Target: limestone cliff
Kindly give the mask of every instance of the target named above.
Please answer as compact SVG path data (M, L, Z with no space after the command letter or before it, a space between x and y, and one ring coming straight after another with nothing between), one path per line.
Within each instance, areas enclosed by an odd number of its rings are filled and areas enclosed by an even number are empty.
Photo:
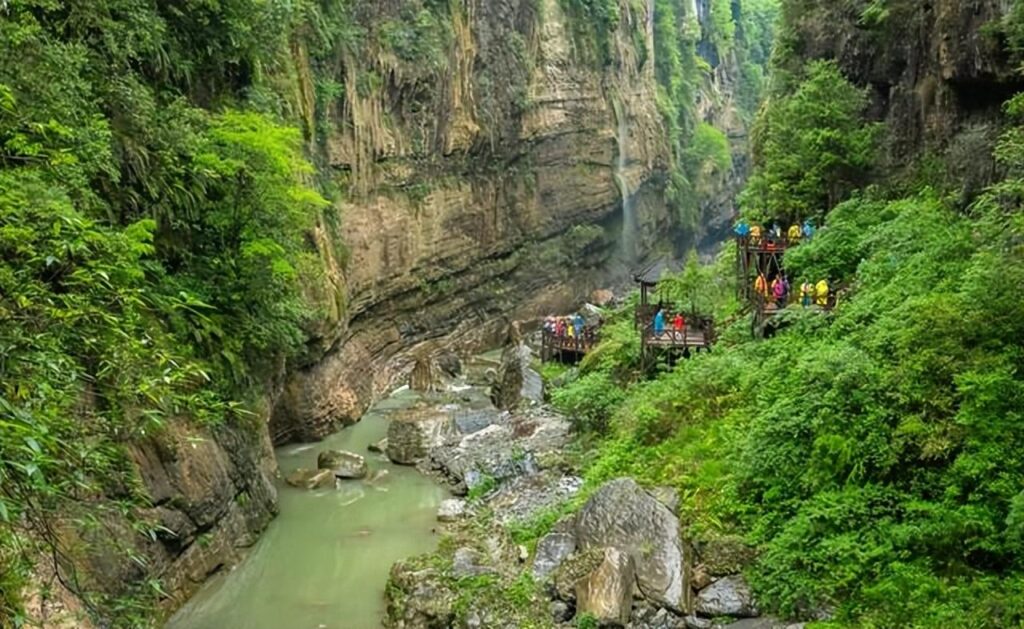
M902 0L874 7L869 2L841 3L786 3L787 23L795 27L779 35L781 55L791 69L808 59L834 58L851 80L870 89L874 117L887 123L889 131L883 153L889 160L888 169L899 169L925 150L941 155L946 152L954 180L965 181L969 191L992 179L995 167L989 156L997 133L996 118L1004 101L1024 87L1000 40L999 21L1008 13L1011 4L1002 0L940 0L926 3Z
M371 35L364 55L342 54L333 80L357 86L364 76L377 77L365 89L347 90L343 102L323 113L328 130L318 143L324 170L346 190L336 203L338 230L324 229L322 243L343 242L348 257L344 264L330 264L337 303L345 303L317 332L309 358L292 373L274 410L270 429L276 441L317 438L357 419L370 400L403 369L409 351L431 341L479 343L512 319L536 316L573 305L612 275L616 262L623 201L614 170L623 146L623 178L636 206L642 251L648 251L668 234L670 218L662 199L662 182L669 158L663 123L655 104L651 2L622 2L621 16L602 60L557 0L491 2L467 1L449 4L450 36L436 69L402 60ZM399 15L383 4L371 18L385 24ZM629 264L618 261L618 273L624 276ZM629 137L615 137L621 127Z

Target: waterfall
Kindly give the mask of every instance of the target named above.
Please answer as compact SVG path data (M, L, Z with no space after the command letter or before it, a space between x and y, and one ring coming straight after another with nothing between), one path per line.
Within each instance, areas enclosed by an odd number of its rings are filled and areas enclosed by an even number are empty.
M623 261L628 265L634 264L637 259L637 248L636 244L637 226L633 196L630 190L626 169L628 161L627 149L628 139L628 125L624 107L616 105L617 129L616 137L617 143L617 153L614 172L614 177L620 192L622 207L622 218L621 249Z

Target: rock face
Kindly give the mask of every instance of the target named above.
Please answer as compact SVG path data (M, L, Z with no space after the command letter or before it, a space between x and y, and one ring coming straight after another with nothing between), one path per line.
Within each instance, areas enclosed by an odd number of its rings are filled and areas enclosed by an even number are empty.
M632 593L635 576L633 559L630 554L614 548L605 548L600 562L596 568L576 583L577 614L591 614L603 626L623 626L628 622L632 605Z
M445 413L434 411L412 411L392 419L388 431L386 453L390 460L400 465L413 465L424 459L432 448L442 445L447 439L455 433L451 417Z
M135 544L135 553L148 559L150 569L161 575L164 589L173 594L176 601L185 600L218 566L229 565L240 557L240 550L253 544L277 511L277 493L273 480L277 470L268 435L247 425L225 425L212 429L201 429L178 422L169 422L160 436L130 444L128 453L138 478L153 507L139 514L161 527L156 540L140 539L126 522L110 521L101 535L87 544L88 554L81 563L82 574L96 580L100 591L116 593L127 583L142 576L135 567L132 575L109 563L124 553L112 551L111 545Z
M986 33L986 25L995 25L1013 4L1000 0L938 0L926 3L901 0L887 4L888 17L877 25L867 25L835 3L815 3L800 20L794 22L793 47L803 52L793 62L822 58L835 59L848 77L871 91L873 116L888 123L885 152L895 165L906 164L924 148L948 151L963 171L952 173L979 187L994 174L988 148L994 140L994 120L1003 102L1021 87L1015 64L1001 49L1000 38Z
M337 478L348 479L358 479L366 477L368 473L368 467L364 457L351 452L336 450L327 450L319 453L317 461L318 469L332 471Z
M677 611L686 610L689 593L684 581L685 558L680 535L679 522L669 510L637 485L632 479L619 479L605 485L597 491L578 513L575 524L577 543L580 548L613 547L621 549L630 554L635 562L638 587L644 596L653 602Z
M747 617L756 617L758 613L751 590L743 578L739 576L731 576L722 578L701 590L697 595L696 602L696 609L699 614L709 617L730 616L742 618Z
M313 234L327 271L325 285L308 287L328 315L317 330L307 362L292 371L274 408L271 432L276 442L320 437L358 418L371 399L408 368L408 360L394 360L429 342L449 347L487 343L509 320L530 318L573 307L608 280L620 235L621 196L614 171L622 145L622 176L628 183L639 224L637 250L644 251L673 231L662 191L670 153L656 99L653 51L653 1L620 2L622 17L610 64L587 59L574 44L575 27L557 0L472 3L473 10L450 15L455 36L446 42L441 69L420 62L405 65L392 54L369 49L337 65L350 75L315 77L340 83L368 73L388 78L372 90L345 90L345 101L325 108L327 134L320 138L325 162L350 193L337 203L337 232L325 225ZM370 3L365 28L400 20L401 3ZM298 57L298 91L309 104L316 102L311 70ZM545 262L554 254L571 257L583 266L570 279L561 265ZM616 138L621 117L624 137Z

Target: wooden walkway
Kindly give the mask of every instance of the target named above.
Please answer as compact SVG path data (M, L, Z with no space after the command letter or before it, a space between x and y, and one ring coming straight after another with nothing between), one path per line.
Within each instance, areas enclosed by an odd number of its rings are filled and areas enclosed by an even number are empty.
M542 330L541 345L541 358L544 363L554 360L562 362L575 362L582 359L599 341L599 335L597 329L589 328L584 330L581 336L557 335L547 330Z
M703 330L689 328L679 331L672 329L667 329L657 334L651 325L644 329L644 343L647 347L689 349L704 349L710 346L709 340Z

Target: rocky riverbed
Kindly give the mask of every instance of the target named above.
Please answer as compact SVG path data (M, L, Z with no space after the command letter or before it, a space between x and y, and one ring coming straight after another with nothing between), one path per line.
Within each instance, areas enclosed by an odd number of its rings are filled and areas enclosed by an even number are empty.
M630 478L617 479L598 487L587 487L574 470L577 458L568 420L543 404L543 394L525 345L506 349L499 368L487 375L493 385L491 398L504 408L486 407L462 413L423 412L391 425L387 447L390 458L413 464L444 481L458 497L443 502L437 515L446 535L436 552L394 564L387 590L387 626L397 629L560 627L625 627L639 629L797 629L803 626L759 616L758 604L740 572L754 555L740 540L724 539L692 543L685 539L677 511L678 498L671 488L642 488Z

